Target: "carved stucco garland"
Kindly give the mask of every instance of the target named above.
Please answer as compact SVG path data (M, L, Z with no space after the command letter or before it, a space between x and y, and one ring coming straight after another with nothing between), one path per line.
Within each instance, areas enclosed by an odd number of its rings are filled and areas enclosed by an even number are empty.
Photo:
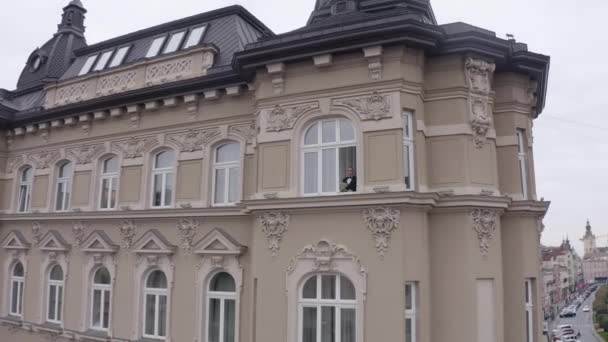
M392 231L399 226L400 216L400 212L398 209L386 207L378 207L380 208L366 209L363 212L363 218L375 241L376 248L381 258L384 258L385 254L387 251Z
M180 241L183 251L184 249L185 254L189 254L192 250L193 246L193 241L196 235L196 231L197 231L200 225L198 220L192 219L182 219L178 222L177 226L179 233Z
M286 232L290 217L288 213L281 211L276 212L268 212L264 213L259 216L259 221L262 227L262 231L265 235L268 242L268 247L270 250L273 257L277 255L280 248L280 243L285 232Z
M131 220L126 220L121 223L120 228L119 226L121 236L123 240L123 242L124 248L128 250L132 248L133 240L136 234L137 227L133 221Z
M334 104L347 107L358 113L362 120L379 120L391 117L391 106L390 97L387 95L383 95L378 92L373 92L372 94L356 98L335 100Z
M306 112L319 107L319 103L312 103L306 104L286 107L276 105L268 111L267 118L267 123L266 132L279 132L285 130L292 129L297 119Z
M219 128L212 128L214 129L198 130L191 130L187 132L183 133L171 134L167 136L167 141L173 142L179 146L181 152L192 152L202 150L205 143L209 141L213 138L221 134Z
M307 245L293 258L291 260L287 268L288 274L291 274L294 270L298 261L304 259L312 259L314 262L314 271L332 271L335 267L335 261L338 259L349 259L355 264L358 271L361 275L366 276L368 271L363 267L359 258L357 257L344 246L332 242L326 239L322 239L316 245Z
M489 248L493 238L495 232L497 227L497 219L498 215L495 211L486 209L476 209L471 212L471 216L473 223L473 229L476 231L479 242L480 251L483 257L487 256L489 252Z
M67 154L73 157L77 164L88 164L92 162L94 158L102 154L105 150L104 145L91 145L87 146L82 146L68 150Z

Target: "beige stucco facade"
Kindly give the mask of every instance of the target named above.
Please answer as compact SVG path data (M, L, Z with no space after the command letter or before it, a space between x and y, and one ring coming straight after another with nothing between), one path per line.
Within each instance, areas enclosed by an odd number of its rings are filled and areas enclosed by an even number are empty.
M356 341L405 341L405 285L413 282L417 288L415 323L419 342L526 341L526 314L525 281L532 282L533 340L541 341L542 310L539 259L540 222L549 205L536 199L532 131L535 83L523 74L495 71L494 60L470 54L429 55L420 49L404 45L371 46L380 58L373 66L362 50L258 68L253 82L119 105L0 132L0 233L2 237L0 283L0 341L142 340L143 301L142 288L145 276L152 269L161 269L168 277L168 312L166 341L206 341L206 290L211 276L224 269L237 281L237 341L300 342L299 294L304 279L311 274L340 274L351 279L356 290ZM350 120L355 131L357 192L305 196L302 146L305 132L311 124L328 118L340 118ZM213 160L216 148L228 140L240 145L239 202L233 206L213 206ZM110 326L106 333L91 332L91 273L102 264L112 274ZM174 189L169 208L152 208L151 172L155 153L163 149L175 150ZM63 320L58 325L46 322L47 272L55 263L63 266L65 274ZM119 159L118 201L115 210L100 210L100 163L111 154ZM66 159L74 164L69 211L55 212L58 163ZM23 317L9 315L10 272L17 259L25 266ZM34 168L30 212L18 213L19 174L27 166ZM52 107L79 100L58 98L61 88L80 83L100 82L101 75L48 86L47 104ZM411 118L413 150L411 168L406 170L404 132L407 118ZM524 173L520 169L517 131L525 132ZM174 57L200 59L213 50L205 49ZM201 75L187 73L153 81L167 82ZM146 65L136 65L113 73L145 71ZM147 83L135 77L133 88ZM106 94L87 92L88 99ZM117 94L127 88L103 90ZM403 181L409 173L410 187ZM220 245L206 243L209 237Z

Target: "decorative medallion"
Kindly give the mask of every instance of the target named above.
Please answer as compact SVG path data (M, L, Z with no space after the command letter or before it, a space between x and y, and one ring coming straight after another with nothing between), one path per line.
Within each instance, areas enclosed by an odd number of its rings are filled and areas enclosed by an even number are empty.
M268 212L264 213L259 216L259 221L262 226L262 230L266 237L268 241L269 246L268 246L271 251L272 256L276 256L280 248L280 243L285 232L286 232L290 217L288 213L281 211L277 211L275 212Z
M392 117L391 112L391 105L390 96L381 94L378 92L374 92L370 95L356 98L335 100L333 104L337 105L344 106L358 113L362 120L379 120Z
M93 160L104 152L106 151L103 145L90 145L88 146L82 146L75 148L67 150L67 154L71 156L76 160L76 164L90 164Z
M496 212L492 210L484 209L474 209L471 213L473 224L473 228L477 234L480 250L483 257L486 257L488 254L490 245L492 241L497 225L497 220L498 216Z
M266 132L279 132L285 130L292 129L297 119L303 114L308 111L319 107L318 103L311 103L295 106L283 107L279 105L275 105L268 113L267 118L267 123Z
M123 245L125 249L129 250L132 248L133 244L133 240L136 234L137 227L133 221L131 220L126 220L121 223L120 228L119 226L121 236L123 240Z
M87 228L87 227L84 222L80 221L74 224L72 228L72 231L74 239L74 247L79 248L81 248L82 244L84 241Z
M177 226L179 233L180 242L183 250L187 254L191 253L193 246L193 241L195 237L197 231L200 225L199 221L194 219L184 219L179 220Z
M363 210L363 217L368 229L371 231L376 244L376 248L381 258L383 258L388 249L389 241L391 237L391 232L399 226L400 216L400 212L398 209L387 207L378 207L380 208L368 209Z
M135 158L142 157L144 152L149 148L154 145L158 143L156 139L152 138L132 138L125 141L117 142L113 142L112 146L117 148L122 151L123 157L127 159L131 159Z
M215 137L221 134L220 130L217 127L212 129L202 130L191 130L187 132L183 133L179 133L171 134L167 135L167 140L174 143L179 146L181 152L192 152L202 150L205 143L206 143Z
M469 57L465 61L465 71L467 78L469 89L472 92L486 95L490 93L491 89L491 79L496 68L495 64L482 60Z
M326 239L322 239L315 245L309 245L303 248L290 262L288 266L287 271L290 275L294 270L299 260L311 260L314 262L313 271L324 272L329 272L334 270L336 260L350 260L356 265L358 272L365 277L367 273L360 260L344 246L333 243Z

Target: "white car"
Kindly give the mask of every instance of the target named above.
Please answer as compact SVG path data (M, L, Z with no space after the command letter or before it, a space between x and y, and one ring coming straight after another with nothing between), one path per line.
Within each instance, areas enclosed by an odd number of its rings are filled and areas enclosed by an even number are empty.
M583 312L589 312L590 310L591 309L587 306L584 306L582 309Z

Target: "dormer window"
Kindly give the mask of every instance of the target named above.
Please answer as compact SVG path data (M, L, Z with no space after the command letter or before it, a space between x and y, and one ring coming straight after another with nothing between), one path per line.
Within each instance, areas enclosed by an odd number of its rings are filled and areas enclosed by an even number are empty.
M86 61L78 75L79 76L85 75L86 74L90 71L98 56L99 55L91 55L93 56L89 56Z
M183 49L186 49L199 44L203 35L204 34L206 30L206 26L201 26L192 29L189 34L185 44L184 45Z
M104 70L114 50L110 50L103 53L102 53L93 70L94 71L99 71Z
M118 66L122 64L123 63L126 56L130 49L130 46L125 46L120 48L119 48L113 58L108 67L110 68Z
M171 53L177 51L179 48L183 40L185 35L185 31L180 31L172 34L168 43L165 47L163 54Z
M31 67L32 67L34 71L36 71L40 68L41 64L41 60L40 56L35 56L31 63Z
M159 54L160 50L166 39L166 36L161 36L163 37L158 37L153 40L151 45L150 46L146 55L146 58L149 58L157 56Z

